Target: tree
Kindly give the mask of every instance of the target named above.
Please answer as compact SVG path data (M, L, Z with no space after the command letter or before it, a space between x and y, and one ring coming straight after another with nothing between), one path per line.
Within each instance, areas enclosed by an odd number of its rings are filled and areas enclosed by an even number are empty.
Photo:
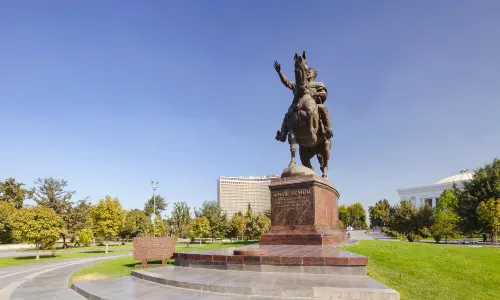
M343 229L347 228L347 226L351 225L351 218L349 210L347 206L346 205L342 205L340 206L339 207L339 219L341 224L340 224Z
M393 218L391 224L391 229L403 234L408 234L416 232L417 228L415 224L416 217L417 211L413 206L410 200L401 200L395 207Z
M183 238L187 237L189 233L189 225L191 218L190 213L190 209L186 202L175 202L174 207L172 212L172 216L169 222L173 227L173 234L178 237Z
M471 235L474 233L482 231L487 229L487 224L477 215L477 209L480 203L489 199L500 199L500 159L496 158L491 162L474 170L475 174L472 179L468 181L464 181L462 191L455 186L454 191L459 200L459 207L458 211L461 218L460 227L463 232Z
M490 227L492 231L492 235L491 244L495 243L498 247L498 234L500 231L500 199L496 199L496 200L492 198L486 202L481 202L478 207L477 213L480 219L486 223Z
M75 241L76 243L81 244L85 246L89 246L92 242L93 238L93 233L91 229L89 228L85 228L75 233Z
M36 259L39 260L39 250L41 246L46 247L52 247L64 231L64 223L61 217L58 216L54 211L47 207L41 206L35 206L20 209L14 214L12 222L14 229L14 235L27 242L34 243L36 246Z
M375 205L368 208L369 212L370 224L373 227L387 227L390 221L390 217L391 207L388 200L387 199L383 199L383 200L378 201Z
M210 236L211 232L210 225L210 223L207 217L203 216L199 216L190 222L189 229L189 235L191 239L198 238L200 238L200 245L201 243L201 238L205 238Z
M366 220L366 213L362 204L360 203L354 203L348 207L348 209L350 216L351 225L354 227L362 227L363 229L367 227Z
M209 220L210 230L210 235L212 239L212 244L214 239L214 238L222 236L225 234L228 228L227 216L222 210L217 201L204 201L200 210L195 210L196 217L205 216Z
M14 204L7 202L0 202L0 243L10 243L12 240L12 217L14 214L16 210L14 206Z
M167 228L165 224L164 220L159 217L156 217L154 220L154 225L155 223L154 230L154 236L167 236L168 234Z
M66 222L68 219L72 204L71 199L75 192L75 191L66 191L67 183L64 179L56 179L52 177L47 177L45 178L38 178L35 182L35 186L32 190L33 200L39 205L48 207L52 209ZM65 244L68 231L64 231L62 235L64 245Z
M233 236L240 236L242 240L245 232L246 226L246 221L244 216L243 216L240 211L239 214L234 214L231 220L231 232L234 233Z
M269 218L270 220L272 215L271 209L267 209L263 211L262 214Z
M120 234L121 238L127 238L141 236L145 236L152 233L152 223L149 217L141 210L137 209L126 211L125 215L124 224Z
M90 212L90 207L91 205L88 198L77 201L74 205L68 206L67 211L62 217L65 222L68 236L74 238L76 233L84 229L91 227Z
M415 222L414 220L415 228L415 233L418 233L421 229L425 228L429 228L433 223L433 216L434 212L433 209L430 204L426 202L425 204L418 209L415 215Z
M460 220L458 213L458 199L456 195L450 189L445 189L441 195L438 202L434 212L433 220L433 224L430 229L437 243L444 235L445 239L446 244L449 237L453 237L457 230L457 226Z
M124 219L124 215L122 207L119 199L115 197L114 200L111 196L107 195L104 200L102 199L95 205L91 206L90 211L91 221L92 219L93 230L96 235L105 239L106 248L105 253L108 254L108 241L110 237L116 236L119 232L123 224Z
M23 207L23 202L24 204L25 199L32 197L31 191L22 187L26 184L21 183L17 183L14 178L7 178L4 182L0 182L0 202L11 203L15 209L19 209Z
M152 197L148 200L146 202L144 207L144 211L147 216L150 217L154 214L155 210L154 207L154 203L156 206L156 216L159 217L161 216L161 213L167 209L168 204L166 200L163 196L159 195L155 195L154 198Z

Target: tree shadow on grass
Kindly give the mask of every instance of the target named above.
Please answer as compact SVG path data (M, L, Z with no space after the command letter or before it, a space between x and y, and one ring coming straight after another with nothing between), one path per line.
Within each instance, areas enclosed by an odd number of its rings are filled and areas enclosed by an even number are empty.
M32 256L26 256L14 257L15 260L36 260L36 255ZM53 258L60 257L61 255L43 254L40 255L40 260L48 258Z

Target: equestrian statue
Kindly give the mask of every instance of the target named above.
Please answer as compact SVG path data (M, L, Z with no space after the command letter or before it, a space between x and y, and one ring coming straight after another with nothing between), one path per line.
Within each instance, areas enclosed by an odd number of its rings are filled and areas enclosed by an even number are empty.
M308 68L305 50L302 55L295 54L294 59L294 64L295 82L289 81L281 71L281 65L275 60L274 67L284 85L293 91L293 101L284 117L281 128L276 135L276 140L285 142L287 138L290 145L291 159L288 169L296 166L296 158L295 158L297 143L299 146L299 155L302 165L314 171L310 160L315 154L318 159L322 173L322 177L327 178L328 162L330 155L332 131L331 130L331 120L327 109L324 103L327 97L327 89L323 83L314 81L317 75L317 70L313 68Z

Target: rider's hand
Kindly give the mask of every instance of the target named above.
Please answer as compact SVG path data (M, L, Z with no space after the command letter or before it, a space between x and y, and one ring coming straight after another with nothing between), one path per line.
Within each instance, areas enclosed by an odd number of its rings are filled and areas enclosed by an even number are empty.
M274 67L277 72L279 73L281 70L281 66L276 60L274 63Z

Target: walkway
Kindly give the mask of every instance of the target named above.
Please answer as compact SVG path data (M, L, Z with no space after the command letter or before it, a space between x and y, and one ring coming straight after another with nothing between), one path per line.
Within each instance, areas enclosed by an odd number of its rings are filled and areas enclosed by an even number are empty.
M384 234L379 231L372 232L371 230L369 234L366 234L364 230L353 230L351 233L351 239L358 240L374 240L395 241L399 241L396 239L394 239Z
M98 257L60 260L51 262L46 262L27 264L21 266L0 268L0 300L17 299L57 299L80 300L84 298L68 288L68 282L72 273L85 266L96 262L100 260L114 258L127 255L111 255L103 257Z

